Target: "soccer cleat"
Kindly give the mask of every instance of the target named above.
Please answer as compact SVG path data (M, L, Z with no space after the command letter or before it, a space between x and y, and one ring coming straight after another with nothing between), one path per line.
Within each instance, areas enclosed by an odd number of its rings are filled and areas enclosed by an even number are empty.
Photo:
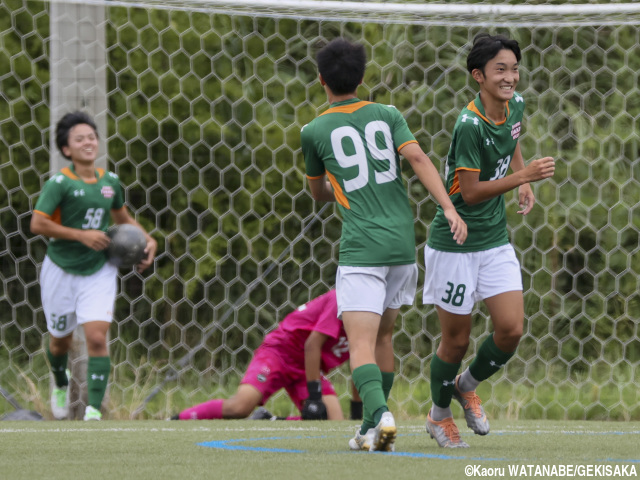
M247 419L252 420L275 420L276 418L275 416L270 413L267 409L261 406L257 408L254 411Z
M486 435L490 432L490 427L484 410L481 404L481 400L475 391L463 392L459 390L458 384L460 376L458 375L455 380L455 386L453 396L460 404L463 408L467 425L475 434L482 435Z
M180 420L179 414L174 414L176 415L173 415L166 420Z
M459 430L455 424L452 417L448 417L441 421L433 421L429 412L427 419L426 428L432 438L434 438L440 447L449 448L467 448L470 446L460 438Z
M369 429L364 435L360 433L360 426L356 426L356 432L355 437L349 440L349 448L353 451L357 451L361 450L366 451L371 451L371 446L374 445L375 435L375 429L373 428Z
M69 412L69 406L70 384L63 387L58 387L53 381L53 387L51 393L51 408L54 419L61 420L67 419ZM70 383L70 372L67 368L66 374Z
M370 450L375 451L380 451L395 452L395 442L397 431L394 418L391 412L388 411L383 413L380 421L375 428L374 444Z
M102 419L102 415L100 411L89 405L90 406L87 406L85 410L84 421L99 421Z

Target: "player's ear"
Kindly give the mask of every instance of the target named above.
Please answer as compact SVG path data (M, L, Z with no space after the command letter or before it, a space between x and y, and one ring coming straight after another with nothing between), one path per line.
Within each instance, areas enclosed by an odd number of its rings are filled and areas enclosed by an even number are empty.
M481 69L474 69L471 73L472 77L479 83L482 83L482 80L484 80L484 75Z
M326 85L326 83L323 78L321 74L318 74L318 77L320 82L322 86Z

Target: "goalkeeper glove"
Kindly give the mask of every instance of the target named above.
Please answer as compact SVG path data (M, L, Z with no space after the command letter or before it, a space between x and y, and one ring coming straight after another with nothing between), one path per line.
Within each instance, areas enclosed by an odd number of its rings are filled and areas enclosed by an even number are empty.
M303 420L327 420L327 414L326 407L322 401L322 396L321 381L311 381L307 383L309 397L305 400L301 414Z

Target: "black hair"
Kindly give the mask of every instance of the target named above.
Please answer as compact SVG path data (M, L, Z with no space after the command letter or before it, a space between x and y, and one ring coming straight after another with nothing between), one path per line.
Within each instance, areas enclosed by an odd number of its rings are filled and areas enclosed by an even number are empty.
M59 121L56 127L56 143L58 148L65 158L70 159L63 151L63 147L68 146L68 140L71 129L77 125L81 124L85 124L92 127L98 137L97 126L92 118L87 113L79 111L75 111L64 115Z
M363 45L359 44L353 43L342 37L338 37L330 42L319 51L316 56L319 72L330 89L334 94L339 95L354 93L364 77L364 73L366 64L366 53Z
M491 35L487 33L482 33L477 35L474 39L472 48L467 58L467 69L470 74L476 69L481 70L484 74L484 69L487 63L497 55L503 49L511 50L515 55L517 61L520 62L521 58L521 52L518 42L503 35Z

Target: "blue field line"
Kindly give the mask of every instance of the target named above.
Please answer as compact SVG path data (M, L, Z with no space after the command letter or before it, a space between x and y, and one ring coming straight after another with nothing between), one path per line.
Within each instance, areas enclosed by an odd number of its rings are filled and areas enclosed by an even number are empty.
M296 439L301 440L310 440L329 437L325 435L298 435L291 437L276 436L203 442L196 444L204 447L230 451L246 451L266 453L309 453L308 450L267 447L260 447L240 444L251 442L274 441L279 441ZM516 462L525 460L521 459L508 458L441 454L413 452L373 452L371 453L393 456L425 459L474 461L491 462ZM573 431L569 432L557 432L562 434L592 435L611 434L615 435L638 434L638 431L628 432L578 432ZM601 463L640 463L640 459L621 459L607 458L596 460ZM503 435L527 433L544 433L542 432L506 432L491 432L495 435ZM356 454L364 452L353 452L341 450L332 453L339 454ZM398 437L421 435L417 433L409 433Z
M248 445L237 445L240 443L263 441L274 441L298 439L308 439L329 438L325 435L315 436L275 437L264 437L245 439L235 439L216 441L203 442L196 444L199 446L223 450L238 451L248 451L270 453L309 453L306 450L277 448L246 446ZM474 457L468 456L459 456L440 454L434 454L414 452L371 452L377 454L381 454L393 456L419 458L450 460L497 461L507 461L510 459L502 458ZM353 454L354 452L340 451L334 453L345 454Z
M271 453L305 453L304 450L273 448L255 447L240 445L232 445L231 443L241 442L246 440L226 440L222 441L212 441L199 443L196 445L211 448L227 450L244 451L264 452Z

